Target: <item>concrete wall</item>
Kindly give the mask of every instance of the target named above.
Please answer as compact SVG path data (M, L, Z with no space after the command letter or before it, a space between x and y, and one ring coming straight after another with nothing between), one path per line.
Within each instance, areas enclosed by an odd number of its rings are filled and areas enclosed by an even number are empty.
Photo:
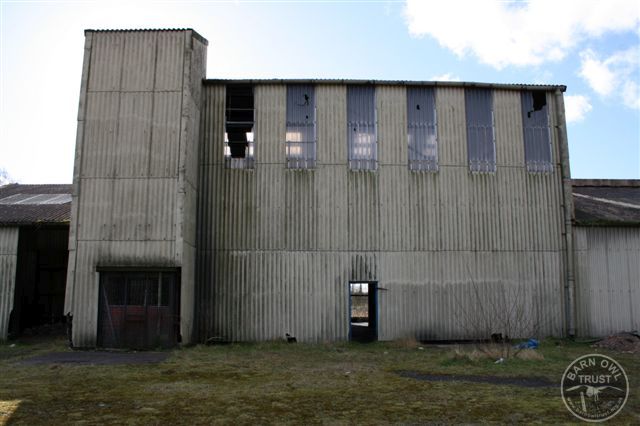
M577 305L578 333L582 336L604 336L622 331L640 330L640 228L602 227L575 227L575 255L577 282Z
M164 267L182 268L181 332L185 343L191 340L193 320L193 266L195 262L195 218L197 183L197 162L201 83L205 75L206 41L190 30L162 31L87 31L86 36L78 121L73 189L72 218L69 242L70 253L65 311L73 314L73 341L76 346L94 346L96 341L99 277L96 268L101 266Z
M17 262L18 241L19 231L19 227L0 227L0 341L6 340L8 331L10 314L13 308Z
M316 85L318 136L318 167L312 171L286 170L285 157L286 86L278 84L262 84L255 87L256 170L233 170L224 168L223 155L225 86L213 84L205 86L201 151L198 220L198 300L199 339L220 335L233 340L263 340L281 338L287 331L304 341L342 340L348 338L348 281L353 280L379 280L379 337L387 340L411 335L423 339L472 338L483 332L473 325L486 320L486 310L498 311L504 319L508 309L521 306L527 328L539 328L537 335L562 335L564 266L562 196L559 149L553 93L548 94L551 116L554 170L552 174L531 174L526 171L519 91L496 90L494 94L497 166L496 174L471 174L467 165L464 88L436 88L440 170L436 173L410 172L407 165L406 91L403 86L379 85L376 89L379 144L379 169L375 172L353 172L347 167L346 86L325 84ZM487 328L514 333L494 324ZM524 335L535 331L518 331Z

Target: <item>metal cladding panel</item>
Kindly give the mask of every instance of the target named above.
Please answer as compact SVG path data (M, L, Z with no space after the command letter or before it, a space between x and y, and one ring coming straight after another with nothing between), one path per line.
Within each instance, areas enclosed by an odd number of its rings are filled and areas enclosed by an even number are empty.
M157 55L155 71L155 91L181 91L183 83L183 67L185 44L185 35L181 32L160 32L156 34L157 40Z
M524 151L523 128L521 113L521 102L520 93L513 91L494 91L493 102L493 107L495 119L496 159L498 166L517 167L523 167L524 163Z
M348 336L348 321L347 264L348 256L334 253L290 252L220 252L214 254L212 261L218 266L214 278L215 286L209 287L208 303L211 303L211 317L201 317L202 322L201 328L203 337L222 337L235 341L266 340L281 339L288 333L297 337L299 341L312 342L343 340Z
M428 252L407 254L393 253L380 255L379 266L381 273L379 281L384 290L379 293L379 337L382 341L410 336L424 340L483 338L494 332L501 332L515 338L520 337L558 335L562 334L562 309L561 286L548 285L557 280L561 272L560 253L521 253L515 252L498 254L490 252Z
M81 177L114 177L119 158L117 147L118 121L120 105L120 92L88 92L87 99L86 120L84 124L84 136L81 155L82 160L80 173Z
M78 217L76 222L77 228L77 240L97 240L110 239L112 234L111 217L113 205L113 179L85 179L82 181L83 189L83 197L78 203Z
M438 148L440 165L459 166L468 167L467 156L466 131L464 88L448 87L446 88L436 88L436 108L438 120Z
M285 152L286 116L286 85L262 85L254 87L254 106L255 110L254 139L256 146L256 151L255 155L257 164L267 164L284 163Z
M203 109L201 117L201 132L200 155L199 159L201 164L208 165L224 163L223 162L224 127L220 124L225 122L225 101L226 93L225 86L205 86L203 89Z
M380 232L379 173L365 173L351 172L348 176L347 188L348 212L348 241L347 250L380 250Z
M17 267L17 256L19 227L0 227L0 341L6 340L8 331L10 315L13 307L15 284L15 279Z
M536 310L535 319L541 334L562 335L562 220L560 174L527 174L521 147L508 147L496 174L473 174L467 169L464 91L460 88L437 88L436 100L440 167L437 173L418 173L408 170L404 87L377 87L381 152L379 169L373 174L348 170L346 146L346 87L325 84L316 87L318 142L318 162L315 171L287 170L282 141L272 136L284 130L284 86L256 86L256 132L264 135L260 152L269 157L252 170L225 169L222 157L224 86L207 85L205 91L202 127L198 230L197 297L200 340L219 335L234 340L264 340L282 337L286 331L307 341L346 339L348 335L348 280L378 280L380 288L381 339L407 337L407 333L422 338L447 339L470 335L459 323L460 305L474 307L470 289L482 287L487 302L518 297ZM496 94L501 144L522 143L521 127L507 121L520 118L520 109L509 112L519 94ZM270 104L268 94L275 96Z
M154 79L157 51L157 33L149 33L140 33L137 37L128 37L124 39L122 77L120 90L125 91L151 91L154 87Z
M338 165L336 164L347 164L347 141L346 136L347 132L346 101L346 86L338 85L324 85L320 86L316 86L317 112L317 128L318 144L317 149L318 163Z
M404 165L389 166L380 167L378 174L379 193L378 197L379 229L370 231L379 232L380 250L389 251L411 250L415 247L412 239L413 233L411 227L422 223L428 223L430 227L435 226L433 218L424 216L418 219L411 216L411 200L409 196L411 176L407 173Z
M147 184L146 195L147 201L146 205L145 218L143 224L146 228L146 239L153 241L173 241L176 237L176 218L177 210L176 206L177 202L177 182L173 179L148 179ZM194 212L195 218L195 206L191 212Z
M623 331L639 330L640 324L640 228L590 227L574 227L576 245L575 252L577 286L577 315L578 333L582 336L604 336Z
M318 250L343 250L348 247L350 239L349 226L350 208L347 188L353 172L347 170L346 160L342 165L324 165L316 170L316 197L318 232Z
M139 177L148 175L151 135L151 127L153 112L153 94L140 92L122 92L120 98L119 112L115 150L117 157L115 165L115 177Z
M405 87L393 86L376 86L376 93L378 128L378 150L380 154L378 159L381 165L400 165L407 166L408 151L407 138L407 130L406 91Z
M180 92L153 92L153 118L151 130L151 139L149 151L150 161L148 173L150 177L177 177L178 173L178 164L179 142L180 120L181 96Z
M122 33L102 33L98 34L94 33L92 37L90 69L89 75L88 86L88 91L112 91L119 90L121 85L124 46L126 35Z

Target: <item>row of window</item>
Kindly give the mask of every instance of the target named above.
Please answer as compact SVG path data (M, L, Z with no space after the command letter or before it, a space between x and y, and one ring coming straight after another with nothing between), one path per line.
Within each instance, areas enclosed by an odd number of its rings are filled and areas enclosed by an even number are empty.
M438 128L434 87L416 86L407 88L407 126L408 166L411 171L438 171ZM287 167L293 169L313 169L316 165L317 149L315 87L311 85L296 85L287 85L286 110L286 153ZM352 85L347 87L347 121L348 163L351 170L376 170L378 161L377 115L374 86ZM226 125L224 155L227 168L253 168L255 160L255 144L253 136L254 112L253 87L249 85L228 85L226 89ZM495 126L493 108L493 92L489 89L467 88L465 92L466 124L469 169L474 172L496 172L495 136ZM553 170L551 154L551 139L545 91L522 91L521 104L526 167L529 172L545 173Z

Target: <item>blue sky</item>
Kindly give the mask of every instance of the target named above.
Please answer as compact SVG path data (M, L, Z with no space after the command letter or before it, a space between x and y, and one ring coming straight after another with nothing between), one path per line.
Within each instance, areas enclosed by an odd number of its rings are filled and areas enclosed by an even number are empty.
M0 1L0 173L3 169L15 180L24 183L71 183L85 29L192 27L209 40L207 78L335 78L478 81L504 83L546 83L567 85L566 99L572 176L576 178L640 178L640 0L436 1L212 1L182 2L162 1Z

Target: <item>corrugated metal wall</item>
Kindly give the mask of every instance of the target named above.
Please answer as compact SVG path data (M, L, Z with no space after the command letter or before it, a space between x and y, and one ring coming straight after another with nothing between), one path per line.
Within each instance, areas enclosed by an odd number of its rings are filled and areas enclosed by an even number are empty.
M255 88L256 128L256 170L225 170L222 158L225 86L205 85L202 135L198 219L198 313L201 339L219 335L234 340L263 340L281 338L287 331L305 341L340 340L348 338L348 281L353 280L377 280L379 284L379 338L390 339L412 335L420 338L443 339L470 337L475 333L462 318L477 318L480 308L500 302L504 310L518 306L529 318L520 322L539 327L538 335L562 335L563 315L562 191L559 164L551 175L526 173L519 91L496 90L494 96L497 167L496 174L471 174L468 167L463 88L436 88L440 169L436 174L408 171L406 93L404 86L376 86L379 163L377 172L350 171L347 164L346 117L346 86L325 84L316 86L318 161L315 171L286 170L285 149L286 86L263 84ZM557 137L553 132L554 159L560 159Z
M603 336L622 331L640 330L640 228L592 227L575 227L575 255L577 282L577 322L579 336Z
M18 240L19 231L19 227L0 227L0 341L6 340L8 331L9 319L13 307L17 262Z
M65 311L73 313L73 339L76 346L94 346L96 342L98 298L98 275L95 266L182 267L182 334L186 342L190 341L193 315L193 291L195 256L195 223L200 96L206 58L206 46L192 36L192 31L125 31L121 32L88 32L86 36L76 149L69 263Z

